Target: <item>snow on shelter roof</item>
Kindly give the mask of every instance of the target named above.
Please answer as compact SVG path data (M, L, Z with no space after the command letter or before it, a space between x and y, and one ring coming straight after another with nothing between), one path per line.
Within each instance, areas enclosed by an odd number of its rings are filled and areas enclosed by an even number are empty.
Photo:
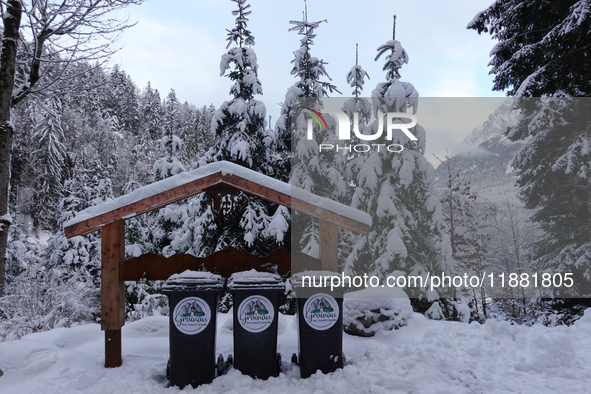
M128 219L200 193L206 191L214 191L227 192L231 190L244 192L310 215L315 217L361 233L367 234L371 225L371 217L366 213L335 201L315 195L307 191L233 163L221 161L212 163L191 171L182 173L142 187L120 197L86 209L78 213L75 217L64 223L64 230L67 238L87 234L98 230L107 224L123 219Z

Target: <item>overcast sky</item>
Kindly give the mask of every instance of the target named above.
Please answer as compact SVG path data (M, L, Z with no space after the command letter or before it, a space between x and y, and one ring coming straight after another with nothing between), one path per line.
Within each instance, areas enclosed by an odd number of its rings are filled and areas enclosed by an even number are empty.
M355 44L359 43L359 62L368 72L371 78L366 84L365 93L369 96L376 84L385 80L385 74L382 70L383 57L374 62L377 47L392 38L392 15L397 14L396 36L410 56L410 62L401 69L402 80L413 84L422 97L503 97L503 92L491 92L492 76L488 75L489 52L495 43L487 35L481 36L465 27L476 14L491 4L493 0L368 0L364 2L345 0L308 0L308 21L328 20L318 28L312 54L328 62L327 69L332 81L346 97L353 91L345 82L346 75L355 62ZM226 46L226 29L233 28L235 3L228 0L147 0L144 4L128 9L130 20L139 22L123 36L123 49L114 56L112 61L121 65L142 90L149 80L159 91L163 99L172 87L181 101L187 101L199 106L213 104L217 107L229 98L230 80L220 76L219 63ZM304 0L250 0L252 13L248 26L255 38L255 47L264 94L261 98L275 123L286 91L296 80L290 75L293 53L299 46L300 37L294 32L288 32L290 20L302 20ZM487 112L472 115L473 123L448 132L427 133L428 150L441 155L443 147L451 147L487 118Z

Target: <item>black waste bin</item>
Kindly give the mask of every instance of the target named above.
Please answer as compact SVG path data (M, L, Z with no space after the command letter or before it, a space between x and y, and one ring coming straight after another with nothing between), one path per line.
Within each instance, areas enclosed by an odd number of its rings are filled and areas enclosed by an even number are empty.
M342 348L343 338L343 329L342 325L343 313L342 309L344 288L336 288L332 291L328 288L310 286L308 281L310 277L312 283L320 284L323 279L330 285L330 277L338 274L327 271L306 271L292 276L292 284L297 297L298 333L298 348L299 352L298 363L300 367L301 378L307 378L319 370L323 373L329 373L343 367L344 357ZM306 280L301 282L305 276Z
M167 373L171 385L182 387L190 384L194 387L212 382L215 376L215 357L216 317L218 298L223 286L223 280L221 276L206 272L187 271L180 274L171 275L162 289L162 293L169 297L169 323L170 357Z
M278 316L278 295L286 290L280 275L252 270L233 274L228 280L228 291L233 295L233 328L234 350L234 367L241 372L254 378L263 379L278 375L280 371L281 360L277 350Z

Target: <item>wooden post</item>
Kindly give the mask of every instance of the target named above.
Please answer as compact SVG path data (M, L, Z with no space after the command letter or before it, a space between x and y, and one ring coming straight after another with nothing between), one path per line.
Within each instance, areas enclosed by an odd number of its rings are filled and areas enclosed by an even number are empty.
M122 362L121 351L121 328L116 330L105 330L105 367L110 368L121 366Z
M338 272L338 227L336 224L323 220L319 220L319 241L320 257L322 270L325 270L334 272Z
M107 225L101 229L101 329L105 331L105 367L117 367L122 364L121 351L121 328L124 324L125 317L124 302L124 288L123 283L120 278L120 263L125 259L125 224L124 220L119 220Z

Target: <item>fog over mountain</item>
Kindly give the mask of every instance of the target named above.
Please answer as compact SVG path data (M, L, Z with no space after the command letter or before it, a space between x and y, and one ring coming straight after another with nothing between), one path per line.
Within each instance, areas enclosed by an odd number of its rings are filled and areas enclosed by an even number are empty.
M493 201L503 201L508 199L517 203L517 189L515 185L515 176L511 162L513 157L525 143L524 141L511 142L504 134L508 128L516 124L520 118L520 113L512 109L513 99L507 99L498 109L494 111L482 125L476 128L464 139L463 143L454 149L449 158L454 164L460 165L464 168L465 176L470 180L474 190L478 191L480 196ZM445 188L446 176L445 166L442 162L436 169L435 182L435 189Z

